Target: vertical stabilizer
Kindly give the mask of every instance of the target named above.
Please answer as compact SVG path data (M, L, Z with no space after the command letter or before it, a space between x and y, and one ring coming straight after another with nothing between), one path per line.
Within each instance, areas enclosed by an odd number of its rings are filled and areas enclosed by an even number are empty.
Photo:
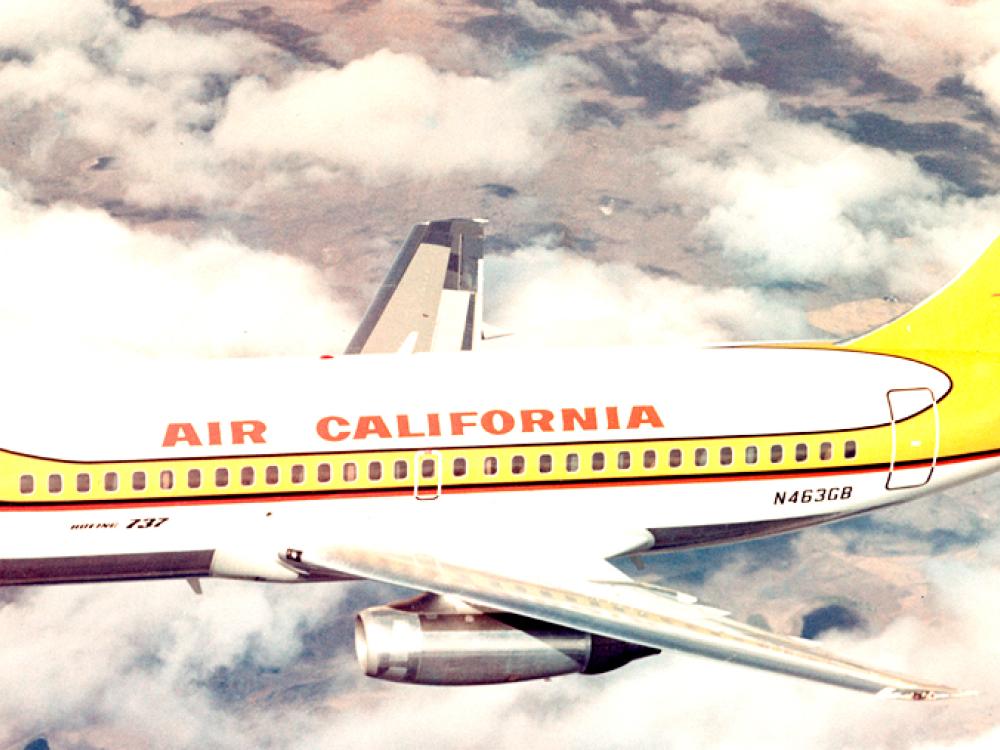
M346 354L472 350L481 336L480 278L483 255L483 220L450 219L416 224L389 270L346 350Z
M918 350L934 350L959 352L1000 353L1000 238L998 238L961 274L949 284L902 316L868 333L844 343L847 347L890 353L897 353Z

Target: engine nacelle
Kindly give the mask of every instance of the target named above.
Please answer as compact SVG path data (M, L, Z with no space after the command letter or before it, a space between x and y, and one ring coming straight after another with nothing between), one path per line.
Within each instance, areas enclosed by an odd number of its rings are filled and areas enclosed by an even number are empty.
M492 684L544 678L572 673L596 674L613 670L641 657L656 654L658 650L574 630L510 613L481 610L459 601L452 601L427 593L413 599L364 610L356 617L355 642L358 659L367 676L391 681L431 685L461 685Z

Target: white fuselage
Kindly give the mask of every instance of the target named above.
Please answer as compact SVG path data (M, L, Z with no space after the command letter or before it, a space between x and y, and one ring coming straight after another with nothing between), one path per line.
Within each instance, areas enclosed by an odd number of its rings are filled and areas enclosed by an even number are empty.
M430 514L462 535L517 534L518 528L549 529L554 549L563 535L646 529L651 535L650 549L695 546L776 533L896 503L997 468L995 456L938 462L938 404L953 386L945 372L904 358L827 349L742 347L699 350L637 349L493 354L373 355L309 361L259 360L120 365L108 371L82 369L70 377L50 368L12 373L0 409L0 501L0 583L208 575L299 581L300 576L280 563L278 555L344 523L403 528L418 514ZM918 425L928 453L903 469L893 465L903 423ZM889 392L918 394L890 411ZM199 471L199 486L187 486L192 469ZM106 489L107 474L115 474L116 488ZM228 481L216 487L220 469Z

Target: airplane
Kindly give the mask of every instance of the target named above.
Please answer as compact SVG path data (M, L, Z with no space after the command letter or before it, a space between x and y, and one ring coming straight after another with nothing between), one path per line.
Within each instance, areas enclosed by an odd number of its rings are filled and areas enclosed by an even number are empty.
M6 367L0 413L0 586L182 578L199 594L204 576L288 583L368 579L419 591L413 598L364 610L355 617L355 643L360 664L371 677L416 684L471 685L606 672L668 648L890 698L927 700L963 696L964 691L851 662L807 640L750 626L686 593L630 576L619 562L651 554L764 537L846 518L907 501L989 473L1000 466L994 386L1000 376L1000 238L954 282L896 320L848 341L730 344L687 349L650 347L531 352L491 351L481 343L497 333L482 323L483 221L452 218L415 225L343 355L298 359L273 358L85 365L20 362Z

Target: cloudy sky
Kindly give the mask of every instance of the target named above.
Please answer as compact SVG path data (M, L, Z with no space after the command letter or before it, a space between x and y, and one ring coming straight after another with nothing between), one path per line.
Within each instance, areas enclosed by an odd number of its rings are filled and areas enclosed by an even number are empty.
M266 6L238 0L39 0L0 4L0 332L10 352L106 361L118 357L313 355L341 350L402 238L415 221L458 215L488 218L487 316L517 334L501 345L523 347L817 337L855 332L897 313L937 288L999 233L1000 2L955 0L618 2L298 1ZM736 547L664 557L645 571L779 632L815 634L818 629L843 654L983 692L952 705L897 705L691 658L667 654L607 675L514 686L454 690L385 685L360 677L350 646L352 613L402 594L376 585L277 587L210 581L198 598L181 581L0 592L0 748L20 748L43 736L53 748L302 747L765 747L986 748L1000 742L1000 624L996 481L985 481L857 521Z

